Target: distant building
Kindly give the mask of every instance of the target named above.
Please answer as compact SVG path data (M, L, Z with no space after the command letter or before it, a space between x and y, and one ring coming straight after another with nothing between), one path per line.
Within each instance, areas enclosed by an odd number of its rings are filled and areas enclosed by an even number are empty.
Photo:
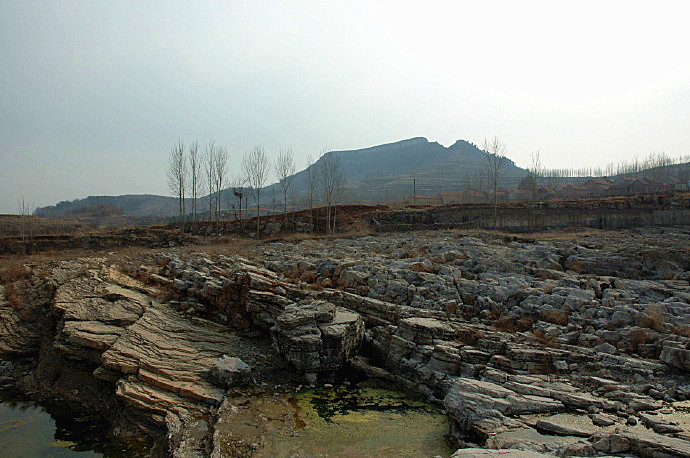
M589 189L591 195L604 195L611 186L612 182L610 180L603 178L605 179L591 179L585 182L584 186Z
M589 197L592 193L590 189L586 185L581 185L567 184L561 188L558 192L559 196L567 198L582 197Z
M535 190L535 200L541 201L553 199L557 197L555 190L551 187L543 186L538 186Z

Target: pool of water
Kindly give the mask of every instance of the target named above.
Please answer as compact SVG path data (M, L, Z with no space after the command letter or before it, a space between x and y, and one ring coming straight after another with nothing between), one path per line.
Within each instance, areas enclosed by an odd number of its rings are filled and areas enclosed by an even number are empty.
M75 405L64 403L38 404L0 392L0 456L42 457L47 456L76 456L85 457L96 456L121 457L146 456L151 445L145 442L116 440L108 435L108 424L97 416L87 412Z
M446 436L449 432L449 421L439 408L424 403L398 392L373 388L356 388L340 386L335 388L309 390L294 394L275 394L267 396L232 400L234 407L223 416L216 426L223 456L251 452L258 457L279 456L334 457L377 456L418 457L449 456L456 450L447 441Z

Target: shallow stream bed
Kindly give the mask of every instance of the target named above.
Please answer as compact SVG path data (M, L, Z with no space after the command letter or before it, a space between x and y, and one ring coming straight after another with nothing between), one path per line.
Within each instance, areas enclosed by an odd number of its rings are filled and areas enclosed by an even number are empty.
M38 404L0 392L0 456L15 457L73 456L88 457L94 456L127 457L146 456L150 447L148 443L136 441L123 441L110 438L107 423L99 417L89 413L72 404L62 403Z
M383 389L338 386L334 388L326 388L303 391L296 394L278 393L263 396L231 399L216 425L216 436L222 455L252 451L258 456L291 456L297 454L311 457L398 456L419 457L448 456L456 450L445 440L449 430L448 420L440 409L400 393Z

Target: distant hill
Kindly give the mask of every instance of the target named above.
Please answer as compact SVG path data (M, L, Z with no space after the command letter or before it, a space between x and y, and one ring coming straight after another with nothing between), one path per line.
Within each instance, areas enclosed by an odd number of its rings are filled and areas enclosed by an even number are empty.
M152 195L122 195L120 196L90 196L86 198L69 201L63 201L53 206L44 207L36 210L36 215L44 217L61 217L77 215L91 208L96 208L100 206L105 206L118 208L123 210L124 215L129 216L152 216L167 217L175 215L177 210L177 200L172 197Z
M328 153L339 157L346 183L343 201L377 201L401 199L413 193L413 180L416 181L417 194L435 194L441 192L462 190L467 177L481 173L485 153L471 143L461 140L448 147L420 137L357 150L333 151ZM83 207L94 207L105 205L122 208L126 216L154 216L167 217L177 215L177 200L172 197L152 195L123 195L119 196L90 196L84 199L61 202L55 205L38 209L36 214L47 217L56 217L74 215ZM505 177L500 187L516 187L527 172L508 159ZM304 202L307 192L307 173L306 169L295 174L291 193L298 202ZM272 184L262 191L262 205L268 205L273 200ZM227 207L233 193L229 189L224 191L222 197L223 207ZM207 195L198 204L201 211L208 207ZM281 200L277 185L275 191L276 201ZM310 167L318 168L323 157Z

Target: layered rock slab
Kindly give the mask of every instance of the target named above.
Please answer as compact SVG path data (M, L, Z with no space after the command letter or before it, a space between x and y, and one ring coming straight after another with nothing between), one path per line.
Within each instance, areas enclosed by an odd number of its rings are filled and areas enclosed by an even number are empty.
M137 380L142 384L173 393L189 400L198 401L212 405L219 405L223 398L224 390L210 383L206 377L208 369L223 355L230 352L237 342L237 338L228 332L227 328L204 320L185 318L163 306L155 306L149 308L137 322L127 328L125 332L120 338L102 357L103 365L108 368L125 374L137 376L128 380L133 383Z

